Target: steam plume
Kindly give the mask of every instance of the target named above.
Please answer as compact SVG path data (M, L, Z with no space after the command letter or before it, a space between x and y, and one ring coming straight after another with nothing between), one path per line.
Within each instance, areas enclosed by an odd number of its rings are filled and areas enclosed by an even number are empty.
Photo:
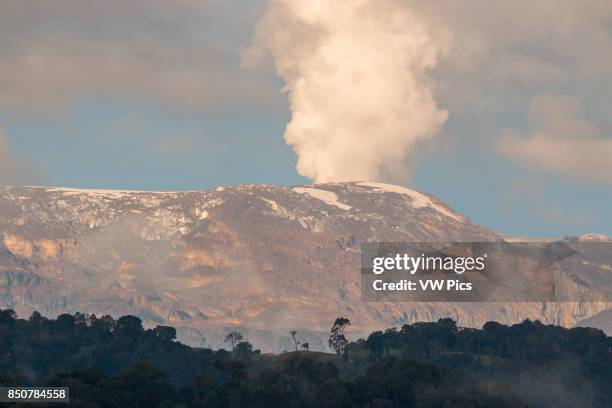
M266 13L257 26L253 46L243 53L243 64L255 65L268 55L272 57L277 73L286 83L292 116L284 135L287 143L292 146L298 157L297 173L319 182L397 178L398 169L405 169L404 165L416 141L437 135L447 116L447 112L438 108L426 77L427 71L435 67L438 59L446 50L446 41L432 33L432 28L410 8L408 2L392 0L270 0Z

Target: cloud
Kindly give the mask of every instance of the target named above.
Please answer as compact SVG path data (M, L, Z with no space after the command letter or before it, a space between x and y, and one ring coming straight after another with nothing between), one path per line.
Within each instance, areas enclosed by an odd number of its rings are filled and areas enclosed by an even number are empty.
M256 22L260 17L250 48L241 53L244 66L271 62L287 90L292 117L283 136L298 154L297 172L316 181L375 179L390 181L406 178L420 145L447 145L448 138L464 132L468 137L490 138L488 129L511 117L513 121L531 98L546 91L579 95L590 114L607 105L612 91L612 4L607 0L543 0L536 2L474 0L470 1L332 0L321 1L271 0L261 9L260 2L215 2L208 0L130 0L57 0L49 3L32 0L7 0L0 2L0 113L68 110L82 101L144 101L169 109L238 111L242 108L277 109L285 104L272 73L241 69L239 49L247 43ZM547 124L546 137L521 140L543 150L552 149L550 137L568 129L557 116L559 125ZM598 134L569 147L585 154L593 149L607 153L607 139ZM588 168L571 172L590 179L606 170L605 164L589 164ZM533 121L529 132L517 130L522 136L541 133ZM517 156L515 144L505 148L508 155ZM576 134L590 134L587 128L576 130ZM175 149L169 145L157 148L161 151ZM443 129L452 125L453 136ZM574 119L573 126L584 126Z
M46 111L63 109L76 101L106 98L140 98L172 108L203 110L223 109L248 104L265 108L278 106L280 100L274 87L264 79L240 69L237 40L240 31L233 26L233 12L211 2L179 0L170 3L158 0L99 1L60 0L45 4L30 0L8 0L0 3L0 109L8 111Z
M436 136L447 117L447 112L438 107L427 80L427 73L436 66L448 46L443 36L435 36L430 23L415 13L407 3L393 0L366 0L310 2L288 0L270 1L265 15L257 27L253 46L242 55L245 65L253 65L270 55L277 73L285 82L285 89L288 93L292 116L284 135L286 142L292 146L298 157L297 169L299 174L318 182L385 179L407 170L403 165L418 141Z
M448 0L432 2L377 1L369 0L304 2L295 0L270 0L265 14L257 26L252 47L243 53L243 63L248 66L259 65L271 60L278 75L284 80L292 115L284 136L297 154L299 173L316 181L333 181L357 179L391 179L405 171L422 139L428 144L445 143L445 138L437 137L446 121L447 111L473 134L486 135L489 127L498 127L496 122L520 109L535 95L550 91L583 94L587 89L612 90L612 26L612 2L601 0L586 3L573 0L544 0L536 3L501 0L493 3L482 0L463 2Z
M612 138L602 137L600 129L583 117L578 103L567 96L546 95L535 99L531 104L529 112L529 120L530 130L526 133L513 129L504 130L496 146L499 153L514 160L526 167L563 174L572 178L612 184Z
M442 0L434 2L418 2L414 5L425 19L451 32L452 43L446 58L442 59L434 72L437 95L453 114L463 111L503 112L538 93L554 90L559 93L563 88L583 88L589 83L610 88L612 67L612 27L609 22L612 17L612 3L606 0L594 0L587 3L575 0L545 0L534 2L503 0L492 2L483 0L467 1Z

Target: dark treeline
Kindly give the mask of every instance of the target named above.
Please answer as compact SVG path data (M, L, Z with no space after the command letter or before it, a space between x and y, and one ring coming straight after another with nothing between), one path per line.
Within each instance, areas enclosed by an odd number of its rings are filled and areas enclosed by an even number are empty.
M452 319L442 319L435 323L418 323L371 334L368 338L348 343L344 342L344 331L351 322L337 318L330 334L330 344L339 354L331 354L300 351L278 355L263 355L236 333L232 337L231 351L190 348L177 342L174 328L161 326L145 330L140 320L132 315L117 319L82 315L62 315L55 319L46 319L36 312L27 320L17 318L12 310L0 310L0 386L69 386L71 395L71 407L365 407L373 408L392 407L612 407L612 339L599 330L587 328L567 329L529 321L509 327L489 321L482 329L458 328Z

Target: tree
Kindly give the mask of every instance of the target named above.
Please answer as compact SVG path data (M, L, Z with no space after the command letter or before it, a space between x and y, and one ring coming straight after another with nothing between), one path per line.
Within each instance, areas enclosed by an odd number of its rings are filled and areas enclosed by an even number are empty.
M34 311L31 315L28 321L32 326L38 328L42 322L47 320L46 318L41 315L38 311Z
M61 314L56 318L55 325L57 329L64 331L71 331L74 327L76 319L72 315L68 314Z
M16 312L12 309L3 309L5 310L0 309L0 324L6 324L8 325L14 323L17 318Z
M163 406L163 402L171 402L176 400L176 393L174 388L167 380L165 373L149 363L141 362L132 367L122 371L110 378L101 385L102 391L100 405L104 406L127 407L125 406L148 407ZM176 403L169 406L175 407Z
M331 333L329 339L329 346L338 354L346 358L346 346L348 345L348 341L344 335L344 331L346 327L350 326L350 319L342 317L338 317L335 321L331 329Z
M297 352L299 343L296 338L297 331L296 330L292 330L291 329L290 334L293 340L295 347L295 352L296 350Z
M232 352L233 351L237 344L241 342L243 340L243 336L238 332L236 331L232 331L234 332L231 332L226 336L224 341L225 343L229 343L231 347Z
M247 341L241 341L235 345L233 352L235 356L236 357L241 360L244 360L249 358L249 357L253 352L253 346Z
M370 334L367 339L365 345L370 354L376 357L380 357L384 354L385 350L385 341L387 337L382 331L377 331Z
M309 343L307 342L305 342L301 344L301 348L305 350L305 351L309 351Z
M176 329L172 327L166 326L157 326L153 331L156 337L163 341L169 342L175 340L176 338Z
M135 339L144 331L141 320L137 317L130 315L120 317L117 321L116 328L116 332L128 338Z

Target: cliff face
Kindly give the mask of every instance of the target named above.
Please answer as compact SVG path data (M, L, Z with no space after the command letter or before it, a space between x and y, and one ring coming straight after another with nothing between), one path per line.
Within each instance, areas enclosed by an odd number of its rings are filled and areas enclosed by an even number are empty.
M118 315L133 314L142 318L146 325L166 324L178 327L181 340L197 345L222 346L223 333L237 327L258 347L274 352L289 348L288 330L296 328L301 339L310 342L312 349L326 349L325 333L336 316L350 317L354 334L406 323L449 316L465 326L479 326L491 319L509 323L529 318L569 326L609 307L606 303L514 303L367 303L361 301L359 266L359 243L371 241L489 241L503 238L496 233L473 224L431 196L396 186L373 183L340 183L290 188L264 185L223 187L203 192L151 192L105 191L32 187L0 189L0 306L14 308L23 318L36 309L47 315L76 312ZM566 290L584 290L587 284L568 279Z

